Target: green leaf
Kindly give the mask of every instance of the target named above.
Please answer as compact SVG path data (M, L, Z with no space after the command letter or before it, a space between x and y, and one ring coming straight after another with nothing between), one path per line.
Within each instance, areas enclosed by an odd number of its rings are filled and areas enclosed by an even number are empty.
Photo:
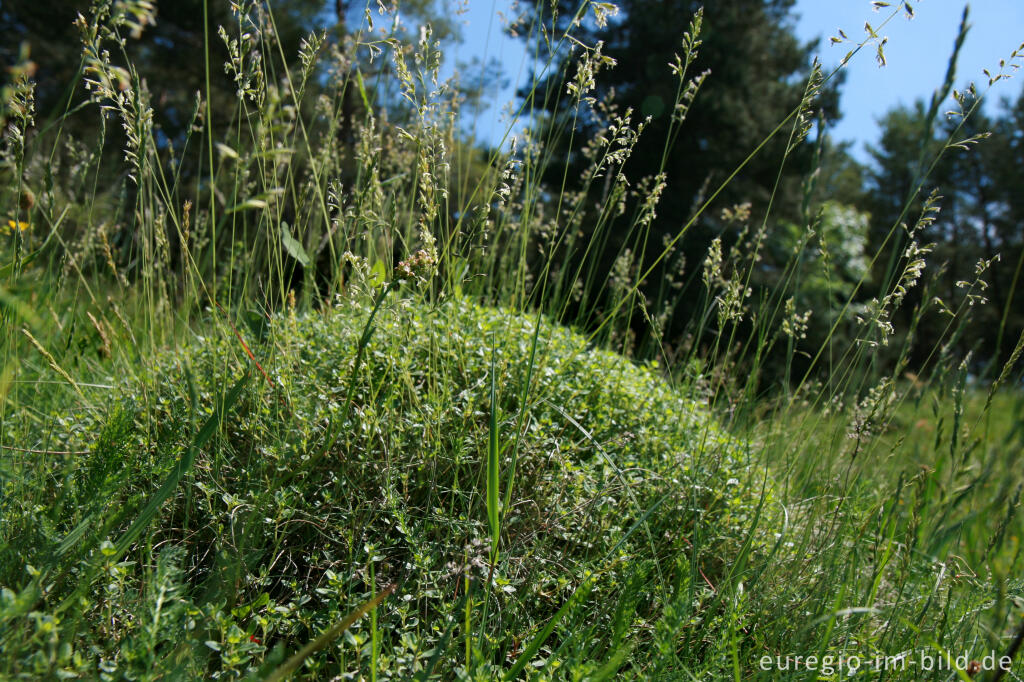
M387 273L383 262L378 260L374 264L371 269L369 275L369 282L370 286L375 288L385 283Z
M300 263L304 267L309 264L310 259L302 244L291 235L288 224L282 220L281 227L281 233L282 243L287 253Z
M360 69L355 70L356 81L361 99L364 106L368 111L372 110L362 75Z
M250 198L232 207L225 212L227 215L246 210L265 210L269 205L266 200L259 198Z

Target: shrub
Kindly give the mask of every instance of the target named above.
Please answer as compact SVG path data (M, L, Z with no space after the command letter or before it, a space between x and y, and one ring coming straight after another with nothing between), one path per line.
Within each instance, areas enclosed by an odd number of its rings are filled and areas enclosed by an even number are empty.
M150 370L122 387L120 404L85 432L67 436L67 451L87 450L67 484L76 489L55 534L72 533L88 513L96 514L73 562L61 562L44 542L22 550L26 563L88 575L87 567L108 554L160 481L188 451L203 414L193 414L193 401L206 414L250 363L243 348L251 348L267 378L256 374L137 547L97 575L85 593L92 605L79 629L55 630L58 647L90 654L57 665L131 675L166 666L229 674L253 668L275 642L292 652L394 580L399 588L376 625L361 620L334 646L309 663L313 675L360 670L373 655L382 676L407 677L424 666L469 579L484 586L490 578L495 619L483 626L492 651L513 657L519 642L553 615L589 575L600 575L584 605L589 635L565 629L554 639L609 655L611 643L592 629L613 620L621 598L639 601L637 617L618 625L619 637L643 636L691 573L690 558L695 535L704 549L693 559L711 585L758 515L757 495L743 493L752 472L743 449L715 424L700 396L675 391L653 366L639 366L616 354L592 348L580 334L537 318L452 299L433 306L406 299L380 310L362 365L353 377L353 363L369 310L351 303L316 314L281 316L243 347L231 332L159 357ZM514 455L517 461L498 563L491 573L484 493L491 362L496 370L503 495ZM70 578L63 589L46 593L23 625L25 650L37 635L28 622L45 618L76 586ZM144 630L161 599L173 602L178 625ZM7 562L6 585L23 583L23 567ZM522 385L532 375L523 417ZM530 364L536 324L540 324L533 368ZM448 668L458 664L459 647L452 647ZM125 442L141 445L126 454Z

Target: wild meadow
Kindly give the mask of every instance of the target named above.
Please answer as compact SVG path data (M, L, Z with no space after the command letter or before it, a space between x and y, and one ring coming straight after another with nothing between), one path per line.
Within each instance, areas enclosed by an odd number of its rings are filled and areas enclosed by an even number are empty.
M609 3L533 3L514 28L535 44L534 65L497 146L471 138L474 92L442 74L442 42L427 23L411 29L400 6L376 2L354 9L343 38L322 28L285 26L285 2L200 3L192 55L201 86L184 100L157 89L145 40L175 8L146 0L97 0L73 19L77 64L44 112L35 105L45 55L22 45L4 78L0 179L0 679L492 680L717 679L1012 680L1024 675L1024 585L1021 452L1024 445L1018 240L1006 239L1003 259L980 258L943 287L958 242L938 238L946 200L933 178L950 158L983 153L982 103L1007 80L1024 52L1009 53L984 84L962 88L950 72L919 113L927 127L893 214L859 212L836 199L842 179L821 113L844 68L813 63L791 107L751 144L737 138L729 172L711 176L670 227L659 212L679 203L669 168L717 74L702 67L701 51L716 40L713 10L693 12L675 25L662 129L597 86L618 61L588 35L624 19ZM839 36L849 59L885 59L879 26ZM882 6L878 22L900 21L915 8ZM757 166L763 195L744 178Z

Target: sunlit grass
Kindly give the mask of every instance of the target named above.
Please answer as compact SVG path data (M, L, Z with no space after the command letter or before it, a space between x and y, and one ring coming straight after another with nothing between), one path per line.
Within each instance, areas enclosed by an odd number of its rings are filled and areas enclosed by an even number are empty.
M184 149L157 144L154 107L118 40L148 22L144 2L135 14L82 16L84 73L97 102L125 129L121 182L97 183L110 160L66 150L89 142L33 133L25 78L9 95L20 103L7 144L16 170L5 191L0 260L3 369L0 373L0 677L403 679L785 678L794 671L759 662L789 656L867 660L911 651L977 658L1011 651L1022 613L1020 496L1024 414L1016 355L992 376L976 376L949 351L952 325L917 375L908 371L905 347L924 311L915 311L909 330L894 326L907 292L930 281L923 244L895 259L881 298L867 306L855 297L872 263L889 261L889 251L863 255L861 283L825 292L833 305L820 348L805 347L811 316L794 303L804 281L832 281L828 258L814 259L811 224L787 246L793 253L772 285L751 293L766 238L743 205L724 211L745 236L730 248L717 239L686 288L669 281L655 303L640 292L655 266L623 248L606 279L593 256L610 238L616 193L599 205L541 184L549 162L542 141L566 131L539 123L510 148L486 152L463 143L451 91L434 85L438 60L429 39L394 52L405 36L357 34L353 49L387 49L401 103L384 116L355 54L329 54L314 33L304 43L299 67L288 71L272 38L273 15L256 13L224 33L265 54L266 62L232 61L243 87L229 128L209 131L201 92ZM623 117L592 141L587 183L629 184L621 172L641 129ZM702 77L687 73L703 26L697 16L676 66L680 102L697 93ZM772 134L801 138L824 73L815 71L802 103ZM676 296L698 296L702 304L681 340L663 337ZM336 144L346 88L366 106L353 121L355 147ZM631 221L622 244L645 243L661 183L651 179L652 202ZM20 200L54 158L69 164L67 181ZM712 203L730 176L654 254L661 263ZM317 103L305 95L318 63L340 75ZM610 66L591 48L580 53L581 70ZM566 94L589 107L584 76ZM919 669L889 670L890 679L920 679ZM895 362L874 362L889 343ZM928 203L912 230L931 219Z

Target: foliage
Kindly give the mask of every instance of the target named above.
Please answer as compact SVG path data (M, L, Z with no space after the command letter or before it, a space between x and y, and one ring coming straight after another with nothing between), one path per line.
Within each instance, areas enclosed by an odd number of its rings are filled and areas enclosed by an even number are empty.
M1017 200L1020 121L1015 112L1024 100L1021 94L1015 106L1005 101L1000 114L993 118L978 110L965 120L963 114L949 115L930 137L927 132L925 104L919 102L912 108L896 108L883 120L880 145L871 152L877 164L870 174L869 208L873 216L872 241L875 249L890 239L893 253L910 243L905 226L889 234L890 228L921 212L925 194L938 187L942 210L919 236L919 241L930 245L933 259L943 265L943 272L929 292L941 302L924 323L930 334L940 334L949 326L964 328L957 345L960 357L972 352L978 367L1005 362L1012 351L1010 340L1018 337L1024 326L1013 302L1019 283L1022 232ZM922 136L930 153L944 152L935 168L922 168L920 154ZM962 94L962 111L973 110L979 103L972 86ZM919 366L930 350L925 346L914 347L915 366ZM966 322L965 308L951 303L966 298L969 306L977 308ZM912 294L915 305L930 307L920 294ZM904 198L909 195L915 197L904 214ZM877 263L879 273L892 263ZM880 273L872 281L883 281Z
M805 140L805 124L820 112L828 119L836 118L837 76L828 84L810 55L814 45L803 45L792 35L792 0L710 2L629 0L618 4L618 13L600 11L601 3L593 4L597 19L574 2L535 2L546 30L541 36L520 32L543 41L539 58L557 61L527 100L557 131L547 178L551 186L581 192L588 240L561 256L595 275L581 296L582 309L604 308L606 299L616 294L599 285L620 259L642 272L657 262L666 243L677 240L672 257L663 261L642 284L641 291L654 307L666 305L658 283L666 279L680 282L689 293L673 303L667 335L672 337L690 321L697 308L700 266L711 241L718 236L727 248L739 239L735 222L718 217L723 208L746 205L755 224L777 219L800 220L801 185L814 160L814 145ZM593 175L586 170L597 153L609 156L609 168ZM591 207L609 203L615 208L609 215L593 215ZM715 210L697 213L714 193ZM573 27L571 40L556 40L568 27ZM620 165L612 157L628 151L628 160ZM581 99L603 103L592 111ZM698 15L683 35L684 21Z
M640 21L636 13L583 2L580 24L541 18L530 28L552 52L567 79L541 74L526 96L536 112L509 149L486 150L463 141L465 91L440 77L440 28L409 34L398 7L372 8L373 25L338 36L312 31L283 54L268 3L247 4L204 37L200 56L227 69L239 92L221 92L211 77L182 141L159 127L171 112L141 76L147 60L135 53L154 29L147 2L99 2L78 21L91 103L39 125L36 73L27 50L20 50L2 91L5 122L0 173L0 677L445 679L788 678L801 655L801 675L848 678L856 656L865 666L904 654L952 657L938 678L976 674L971 661L1012 654L1021 643L1021 335L1015 336L1017 270L994 270L951 289L937 256L961 272L989 241L1013 256L1017 109L978 118L985 91L968 88L954 99L963 108L949 129L939 115L956 61L929 107L893 115L876 165L859 167L827 135L814 102L827 102L826 74L813 68L801 85L753 77L751 91L794 95L775 122L740 116L741 137L755 148L658 241L686 134L681 114L697 107L713 76L700 77L697 61L729 41L724 24L758 33L748 57L804 55L782 34L788 3L758 4L750 27L727 4L693 15L672 68L676 97L661 143L606 92L592 96L612 66L595 42L603 23ZM983 304L982 279L996 273L1002 310ZM1005 137L980 158L950 152L981 150L986 127ZM848 53L872 46L881 62L884 43L875 26ZM864 671L889 679L921 679L920 669ZM809 655L841 662L845 670L810 670ZM948 203L929 189L938 177L954 183ZM963 352L966 346L1007 359L981 364ZM572 106L544 110L544 97L570 97ZM71 119L88 110L95 125L83 133ZM673 172L637 175L654 161ZM883 23L913 9L897 2ZM751 103L725 98L733 114Z
M393 612L377 620L375 633L356 623L341 641L306 663L308 676L359 669L370 652L371 637L387 677L406 677L422 669L441 631L414 625L445 622L467 580L483 584L489 577L481 479L487 436L487 380L494 352L503 442L520 421L524 430L514 481L514 507L503 511L503 559L492 576L500 618L484 626L492 663L505 655L591 574L600 574L585 607L591 619L604 620L636 556L662 575L650 577L647 616L624 627L623 637L639 636L662 616L674 584L691 579L689 566L673 559L698 535L721 552L748 531L761 537L753 496L741 491L761 483L741 447L714 425L705 408L675 391L649 367L641 368L607 351L587 350L584 338L539 320L454 301L433 308L406 299L380 312L349 411L345 402L356 343L368 312L352 304L311 316L284 316L272 322L263 341L249 340L270 380L252 385L223 417L215 436L136 548L116 564L104 559L153 486L188 448L197 423L248 362L233 336L211 339L162 358L139 380L111 388L122 408L90 420L77 415L43 441L33 438L29 415L9 417L8 427L24 445L82 453L41 467L28 462L8 472L7 498L32 503L4 508L3 579L9 598L24 593L36 574L57 582L7 626L8 675L71 672L153 676L178 671L223 676L255 669L276 643L293 650L391 581L398 583ZM577 638L568 623L557 628L556 640L604 656L596 631ZM542 324L527 406L518 404L536 324ZM64 626L57 615L72 586L88 609ZM692 557L712 579L726 569L720 556L711 552ZM54 656L34 656L43 620ZM87 586L67 581L69 575L88 576L93 565L104 567ZM66 482L59 490L46 490L45 481L57 476ZM448 655L441 666L477 665ZM504 447L501 466L507 476L511 453ZM177 650L169 660L155 652Z

